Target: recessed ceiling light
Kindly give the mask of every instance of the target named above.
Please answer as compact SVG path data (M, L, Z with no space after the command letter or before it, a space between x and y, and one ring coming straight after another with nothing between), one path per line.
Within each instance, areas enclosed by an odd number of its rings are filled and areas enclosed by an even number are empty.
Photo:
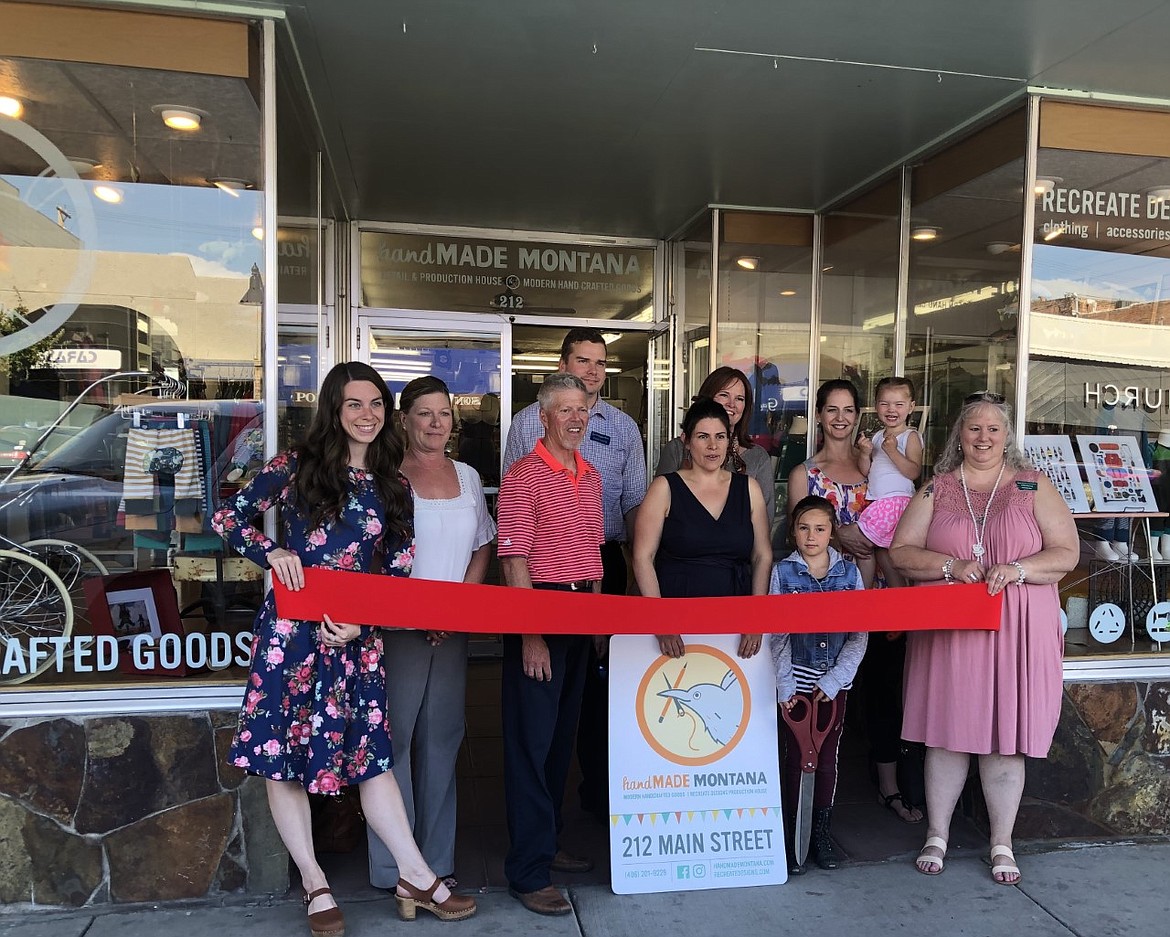
M99 185L94 187L93 192L94 196L101 200L111 204L116 204L122 202L123 198L123 193L117 188L107 185Z
M1014 246L1012 243L1004 241L993 241L986 244L986 251L992 255L998 255L1012 250Z
M920 241L931 241L937 238L942 230L936 226L924 225L915 226L911 231L910 236L913 240Z
M618 341L623 337L623 333L613 332L602 332L602 337L605 341L607 345Z
M1037 196L1043 196L1053 191L1057 183L1062 182L1062 177L1054 176L1037 176L1035 182L1033 193Z
M225 177L207 179L210 183L224 192L238 199L240 190L245 190L251 187L251 183L241 179Z
M204 113L197 109L183 105L173 105L168 104L152 106L152 111L158 114L165 125L172 129L182 131L193 131L199 129Z
M20 117L24 109L22 102L14 97L6 96L0 96L0 114L16 119Z
M753 271L757 269L760 262L760 257L748 255L744 255L736 258L737 265L746 270Z
M1170 186L1158 186L1146 190L1146 194L1149 200L1156 203L1170 201Z
M264 236L264 230L261 226L257 226L252 228L251 232L252 236L258 240L263 240Z
M1053 227L1043 235L1043 241L1047 242L1051 242L1065 233L1065 228L1061 225L1058 224Z
M779 295L783 297L790 297L796 295L797 290L790 289L780 290Z

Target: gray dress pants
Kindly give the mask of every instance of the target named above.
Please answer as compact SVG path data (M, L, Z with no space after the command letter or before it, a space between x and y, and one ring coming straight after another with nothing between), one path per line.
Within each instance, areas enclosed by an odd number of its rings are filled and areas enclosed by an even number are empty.
M424 631L387 631L383 635L388 714L392 738L395 777L401 790L407 816L423 858L439 877L453 874L456 825L456 761L465 731L465 700L468 636L453 635L437 648L426 642ZM368 829L370 883L374 888L394 888L400 875L392 855L372 829ZM413 883L426 888L429 882Z

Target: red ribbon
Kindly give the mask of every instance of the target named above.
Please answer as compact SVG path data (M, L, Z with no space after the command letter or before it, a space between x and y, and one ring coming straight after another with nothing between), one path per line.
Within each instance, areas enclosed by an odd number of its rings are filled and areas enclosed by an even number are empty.
M820 632L933 630L938 629L999 630L1002 596L989 596L985 584L957 584L942 588L923 587L764 596L669 599L510 588L305 568L305 587L294 593L273 580L278 613L283 618L320 621L326 613L336 622L375 626L470 633L617 634L737 634L743 632L815 633Z

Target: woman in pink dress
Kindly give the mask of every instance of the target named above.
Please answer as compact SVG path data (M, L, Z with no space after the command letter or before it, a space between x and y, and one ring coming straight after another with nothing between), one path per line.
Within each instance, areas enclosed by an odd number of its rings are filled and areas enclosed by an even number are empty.
M992 880L1011 886L1021 879L1010 844L1025 777L1024 757L1046 757L1053 738L1061 706L1062 648L1057 582L1077 564L1077 533L1069 509L1048 478L1033 470L1016 445L1009 409L1001 396L983 391L967 398L934 470L934 479L915 495L900 522L891 547L891 560L906 576L920 584L986 583L989 594L1004 594L1000 631L937 631L912 633L907 653L903 738L926 743L927 841L915 864L924 875L942 872L950 821L967 776L970 754L977 754L990 823Z

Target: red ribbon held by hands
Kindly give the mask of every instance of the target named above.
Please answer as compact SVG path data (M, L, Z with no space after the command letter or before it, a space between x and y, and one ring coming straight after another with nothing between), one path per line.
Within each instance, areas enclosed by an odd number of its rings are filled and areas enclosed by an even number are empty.
M985 584L955 584L944 588L922 587L763 596L668 599L500 587L308 568L304 569L305 587L294 593L273 580L278 614L284 618L321 621L326 613L333 621L384 627L486 634L517 633L592 635L633 634L738 634L745 631L800 633L868 631L999 630L1003 595L989 596Z

